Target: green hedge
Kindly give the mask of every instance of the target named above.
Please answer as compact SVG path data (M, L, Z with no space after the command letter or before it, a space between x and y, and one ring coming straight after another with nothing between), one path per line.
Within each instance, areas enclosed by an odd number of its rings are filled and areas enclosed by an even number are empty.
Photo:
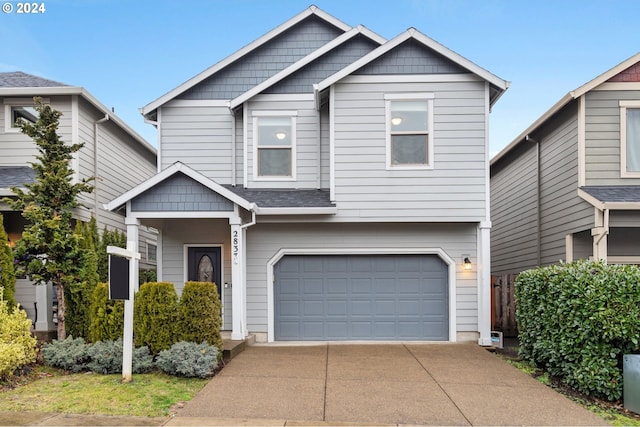
M124 301L120 300L110 300L108 293L108 283L98 283L92 295L90 310L90 316L89 337L91 342L106 341L115 340L122 337L124 321Z
M220 332L222 324L221 311L221 304L216 284L209 282L200 282L190 281L185 283L179 303L179 316L177 334L177 341L185 341L199 343L205 342L218 348L220 357L222 355L223 343Z
M148 346L152 354L157 355L160 351L169 349L176 341L176 324L178 317L178 297L173 284L169 282L148 282L141 286L134 300L134 337L136 346Z
M516 318L518 325L520 344L520 357L548 370L551 375L558 376L568 385L586 394L616 400L622 396L622 354L639 353L640 317L640 268L636 266L606 265L602 263L581 261L573 263L557 265L526 271L520 274L516 281Z

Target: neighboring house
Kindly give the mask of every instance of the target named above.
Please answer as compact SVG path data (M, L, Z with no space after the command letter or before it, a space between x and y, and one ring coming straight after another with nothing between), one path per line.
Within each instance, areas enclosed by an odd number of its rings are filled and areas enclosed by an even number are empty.
M604 260L610 263L640 263L640 142L640 53L632 57L566 95L491 160L492 274L514 274L533 267L582 259Z
M488 122L491 107L509 84L412 28L388 41L362 26L352 27L315 7L311 7L141 109L144 116L158 127L159 174L107 204L109 210L120 210L127 216L130 240L135 241L138 223L159 229L158 280L173 282L180 292L186 280L212 280L219 285L223 304L223 326L237 340L254 333L258 341L313 340L472 340L490 346L489 187Z
M63 141L71 144L84 143L84 147L76 154L72 166L75 172L74 180L95 176L93 193L80 195L81 206L73 215L85 222L95 215L100 231L104 228L126 230L122 216L105 210L103 204L130 188L154 175L157 166L156 150L92 95L83 88L63 84L20 72L0 72L0 132L0 197L13 196L12 187L23 187L27 183L33 182L36 173L30 167L37 154L37 147L31 138L21 133L15 122L20 117L33 122L37 119L33 97L38 96L55 109L62 112L58 132ZM36 332L55 330L51 309L53 296L51 286L34 286L26 279L17 279L16 298L35 324ZM11 211L7 205L0 202L0 209L11 244L20 239L25 222L20 212ZM155 268L155 261L145 256L149 252L154 257L157 243L157 232L142 229L140 247L143 252L143 267Z

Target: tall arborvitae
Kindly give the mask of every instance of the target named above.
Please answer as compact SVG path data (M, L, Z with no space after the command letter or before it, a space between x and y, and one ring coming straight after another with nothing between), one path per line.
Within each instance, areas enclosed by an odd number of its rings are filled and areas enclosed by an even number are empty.
M16 279L14 267L14 261L13 252L9 244L8 237L3 224L3 217L0 213L0 288L3 288L2 299L7 301L8 312L11 313L16 305L15 296L15 289Z

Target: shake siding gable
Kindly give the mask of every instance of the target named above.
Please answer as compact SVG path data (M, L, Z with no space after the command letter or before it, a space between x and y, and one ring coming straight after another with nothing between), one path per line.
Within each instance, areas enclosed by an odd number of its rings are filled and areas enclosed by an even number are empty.
M640 91L636 90L622 91L596 90L585 94L585 145L586 185L640 185L640 178L621 178L620 163L621 146L620 139L620 100L640 100Z
M477 222L485 219L485 82L467 81L463 82L351 83L347 80L335 85L335 116L334 120L336 201L339 207L338 219L345 221L462 221ZM433 131L434 167L430 170L386 170L385 94L397 94L434 93L434 127Z
M319 48L344 32L316 16L310 17L261 46L180 95L177 99L233 99L290 65Z

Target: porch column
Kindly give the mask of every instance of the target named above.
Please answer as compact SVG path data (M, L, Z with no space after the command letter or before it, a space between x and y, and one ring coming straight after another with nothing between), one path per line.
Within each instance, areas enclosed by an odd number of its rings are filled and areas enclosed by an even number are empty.
M602 210L595 208L595 226L591 231L593 239L593 259L596 261L604 260L606 263L608 255L608 249L607 244L609 229L609 210L607 209Z
M56 330L56 327L53 322L53 313L52 309L53 293L52 285L49 283L35 286L29 282L27 286L35 288L37 315L37 321L35 324L35 331L45 331ZM17 287L20 280L19 278L15 286Z
M231 233L232 295L232 329L231 340L241 340L245 338L246 334L244 289L245 285L245 265L246 265L244 248L245 244L244 240L244 231L241 226L241 219L238 217L230 219Z
M490 245L490 235L491 223L487 221L479 223L478 234L478 260L477 264L478 286L478 330L480 334L479 345L486 346L491 346L491 290Z

